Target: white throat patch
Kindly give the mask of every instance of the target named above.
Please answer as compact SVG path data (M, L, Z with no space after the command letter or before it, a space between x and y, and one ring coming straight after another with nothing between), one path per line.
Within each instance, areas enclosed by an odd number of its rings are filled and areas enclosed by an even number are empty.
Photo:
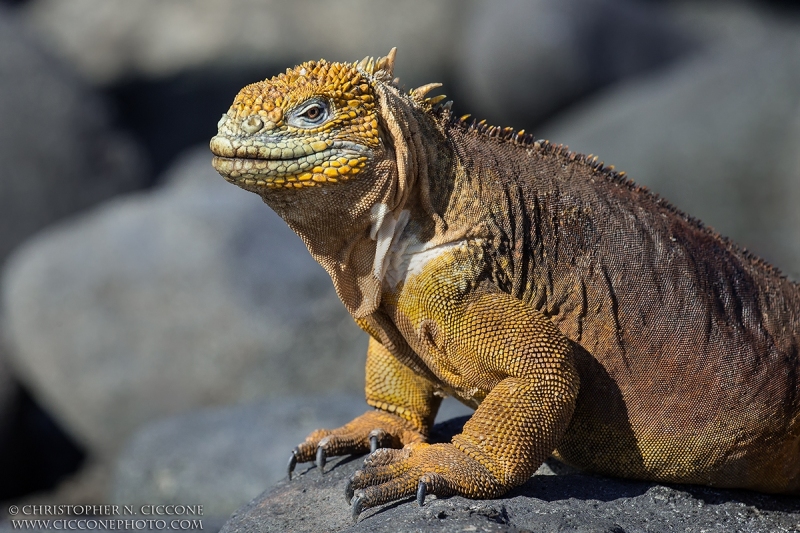
M409 221L411 211L403 210L396 220L385 204L375 204L371 211L372 225L370 231L370 238L376 241L376 249L373 267L373 273L377 279L390 287L394 288L409 275L418 274L429 261L456 248L466 245L466 241L459 241L437 245L421 242L414 236L400 238Z
M377 279L382 281L385 275L388 265L387 256L393 243L398 240L409 220L410 212L404 209L396 220L386 204L380 203L373 206L371 210L371 218L372 224L370 230L370 238L376 241L376 249L373 267L373 273Z

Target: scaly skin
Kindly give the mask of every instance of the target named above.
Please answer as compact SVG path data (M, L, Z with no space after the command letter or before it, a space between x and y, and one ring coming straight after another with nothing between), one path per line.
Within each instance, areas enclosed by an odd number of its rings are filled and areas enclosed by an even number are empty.
M519 133L453 117L447 104L424 96L435 84L402 94L392 80L394 50L387 57L354 64L307 62L275 78L244 87L219 124L219 134L211 140L215 168L229 181L260 196L300 235L311 253L329 273L341 300L371 338L367 360L366 403L375 408L340 429L315 431L293 451L291 465L337 455L374 451L346 487L355 516L368 507L416 494L420 503L427 493L493 498L524 482L549 454L590 471L633 478L789 493L800 493L800 289L774 269L596 161ZM448 394L477 409L460 434L447 444L428 445L426 439L441 399Z

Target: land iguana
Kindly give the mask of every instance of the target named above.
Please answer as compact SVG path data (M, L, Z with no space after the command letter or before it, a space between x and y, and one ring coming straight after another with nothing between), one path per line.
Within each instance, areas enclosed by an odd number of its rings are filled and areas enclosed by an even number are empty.
M597 160L525 134L456 116L442 96L426 98L434 83L403 93L393 75L394 49L385 57L353 63L309 61L273 78L243 87L218 125L220 131L210 142L215 169L228 181L257 194L287 222L329 274L339 296L360 327L370 335L366 367L366 400L373 409L339 429L315 431L291 453L289 478L296 463L316 460L322 471L327 457L372 452L345 488L355 517L367 508L416 494L421 506L427 494L493 498L526 481L549 455L590 472L654 481L687 483L779 493L800 493L800 287L772 267ZM449 444L425 442L443 396L453 396L476 410Z

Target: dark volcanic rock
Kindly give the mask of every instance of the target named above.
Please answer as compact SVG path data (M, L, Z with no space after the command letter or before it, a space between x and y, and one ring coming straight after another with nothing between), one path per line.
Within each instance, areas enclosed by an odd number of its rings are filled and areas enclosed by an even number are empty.
M411 499L367 510L354 525L343 493L346 480L362 463L360 458L345 457L331 464L323 477L315 467L299 468L297 477L290 482L285 480L235 513L221 533L302 532L378 532L394 533L425 531L448 532L478 531L499 532L534 532L573 531L606 533L679 531L690 532L756 532L797 531L800 526L800 499L685 485L667 486L651 483L600 477L575 472L554 461L544 465L530 481L498 500L471 500L460 497L429 499L421 509Z

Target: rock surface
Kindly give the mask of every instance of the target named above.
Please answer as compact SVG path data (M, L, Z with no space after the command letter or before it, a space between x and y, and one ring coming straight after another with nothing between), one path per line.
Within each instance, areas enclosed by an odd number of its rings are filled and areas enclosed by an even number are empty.
M31 240L11 258L2 280L3 324L12 347L11 358L18 375L59 420L95 452L112 453L141 423L201 406L242 402L265 396L363 390L366 339L337 298L327 274L312 259L298 237L254 195L227 184L211 168L206 147L178 162L166 187L119 199Z
M800 502L796 498L684 485L669 486L588 475L576 472L554 461L546 463L530 481L498 500L471 500L460 497L440 499L429 498L421 509L410 499L365 511L354 525L344 495L345 480L363 463L360 459L347 457L336 461L321 477L315 467L308 468L290 482L285 480L235 513L222 529L222 533L301 532L337 532L406 533L426 531L445 532L483 531L490 532L551 532L618 533L680 531L685 532L770 532L800 530ZM450 435L458 426L452 421L439 435Z
M800 280L800 214L800 161L797 157L800 137L800 39L797 25L774 21L767 25L753 23L743 39L725 41L687 61L653 75L619 85L546 126L536 134L567 145L575 151L598 154L602 160L627 173L630 178L664 196L676 206L778 266L793 279Z
M120 193L141 187L146 179L144 156L130 139L112 127L110 114L104 102L67 68L43 50L32 35L25 31L16 14L0 5L0 133L0 168L3 174L0 180L0 265L12 248L49 223Z

